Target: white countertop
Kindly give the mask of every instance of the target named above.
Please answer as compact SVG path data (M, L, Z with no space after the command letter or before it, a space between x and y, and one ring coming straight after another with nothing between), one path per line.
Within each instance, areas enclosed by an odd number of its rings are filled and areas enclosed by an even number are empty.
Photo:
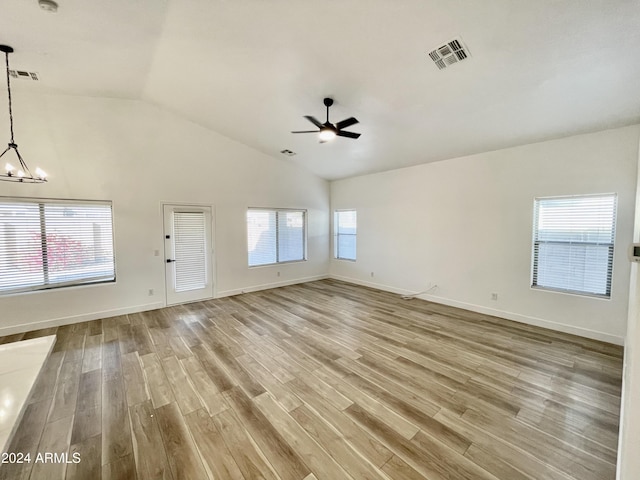
M33 339L0 345L0 453L8 445L14 429L20 420L31 390L41 369L55 344L56 336L52 335Z

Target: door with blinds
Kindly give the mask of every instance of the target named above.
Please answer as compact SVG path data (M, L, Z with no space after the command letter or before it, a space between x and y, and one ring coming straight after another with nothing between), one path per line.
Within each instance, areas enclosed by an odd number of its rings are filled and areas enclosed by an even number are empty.
M166 278L166 293L167 305L173 305L201 300L213 297L213 257L211 237L212 225L211 207L199 206L164 205L165 254Z

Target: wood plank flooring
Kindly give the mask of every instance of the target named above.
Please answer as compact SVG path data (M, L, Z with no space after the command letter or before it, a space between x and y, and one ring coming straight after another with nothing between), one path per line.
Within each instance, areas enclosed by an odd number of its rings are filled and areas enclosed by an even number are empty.
M0 338L0 344L55 333L59 339L34 388L25 415L8 451L36 454L46 452L80 454L80 463L51 463L7 464L0 466L0 479L233 479L318 479L606 480L615 478L623 348L419 300L403 300L395 295L332 280L315 282Z

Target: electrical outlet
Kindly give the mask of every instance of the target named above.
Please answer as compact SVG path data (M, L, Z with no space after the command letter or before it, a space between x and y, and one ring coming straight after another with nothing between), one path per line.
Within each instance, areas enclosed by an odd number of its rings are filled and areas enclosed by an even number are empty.
M495 293L495 292L491 294L491 299L495 301L499 300L498 299L498 293Z
M155 249L157 250L154 250L154 256L157 257L161 254L160 253L159 250Z
M371 272L370 275L372 277L374 277L374 272Z
M154 289L149 289L148 291L148 295L151 296L155 295L154 294Z
M280 277L280 271L277 272L277 277Z

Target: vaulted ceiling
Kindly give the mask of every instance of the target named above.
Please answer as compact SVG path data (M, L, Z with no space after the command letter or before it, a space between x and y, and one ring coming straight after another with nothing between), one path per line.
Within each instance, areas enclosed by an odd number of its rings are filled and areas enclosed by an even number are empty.
M22 92L116 97L148 101L268 154L297 163L328 180L402 167L579 133L640 122L640 3L636 0L541 0L528 2L508 0L322 0L110 0L106 1L58 0L60 7L56 15L41 11L36 0L3 0L0 6L0 42L16 48L11 58L13 68L39 72L40 81L15 85ZM358 140L339 138L321 145L315 135L292 135L290 130L306 130L311 126L302 115L312 115L324 121L323 98L333 96L332 122L354 115L361 123L348 129L363 134ZM440 71L428 57L429 51L459 36L472 54L469 59ZM284 158L279 152L286 148L298 155Z

